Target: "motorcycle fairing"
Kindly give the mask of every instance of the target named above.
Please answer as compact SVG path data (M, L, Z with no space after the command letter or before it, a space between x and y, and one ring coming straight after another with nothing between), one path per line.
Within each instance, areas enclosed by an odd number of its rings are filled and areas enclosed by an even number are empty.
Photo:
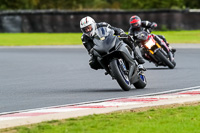
M102 56L103 56L111 52L113 48L114 50L116 45L117 46L118 46L120 42L120 41L117 37L112 35L112 34L107 35L109 36L104 37L103 36L104 40L100 40L100 38L94 38L93 43L94 41L94 45L95 44L93 48Z

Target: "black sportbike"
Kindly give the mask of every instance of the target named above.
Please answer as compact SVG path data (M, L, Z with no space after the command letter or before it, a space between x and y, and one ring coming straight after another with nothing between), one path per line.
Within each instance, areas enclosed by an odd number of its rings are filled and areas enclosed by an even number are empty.
M134 85L136 89L141 89L145 87L147 83L144 73L144 71L139 68L138 65L137 61L133 59L133 52L131 48L125 43L116 36L114 36L114 31L106 27L101 27L96 30L96 34L93 40L94 44L93 50L94 56L96 56L98 61L101 65L106 71L106 74L108 74L114 79L116 79L121 88L125 91L129 91L131 88L132 83Z

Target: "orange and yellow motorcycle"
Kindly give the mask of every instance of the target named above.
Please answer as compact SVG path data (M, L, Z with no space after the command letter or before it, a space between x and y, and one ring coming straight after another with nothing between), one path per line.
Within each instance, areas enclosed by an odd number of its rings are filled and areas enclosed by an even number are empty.
M136 36L137 36L137 40L139 40L141 44L142 54L145 59L149 61L154 63L157 66L167 66L171 69L173 69L176 65L176 63L174 59L174 56L171 51L168 47L164 41L160 44L154 39L154 35L149 33L145 31L140 31L142 32L138 32Z

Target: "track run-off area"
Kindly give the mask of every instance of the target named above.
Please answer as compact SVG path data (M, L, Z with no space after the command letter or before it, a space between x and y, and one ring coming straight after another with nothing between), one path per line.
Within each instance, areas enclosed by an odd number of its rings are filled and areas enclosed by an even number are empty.
M166 67L157 67L153 64L146 61L144 65L147 69L145 73L148 82L146 88L142 89L133 89L126 92L121 89L115 80L112 80L110 76L104 76L104 70L98 70L98 71L90 69L88 63L89 57L86 50L81 46L59 46L51 47L47 46L41 47L0 47L0 95L1 93L0 102L0 121L9 120L10 123L14 117L4 117L7 115L15 116L20 121L19 117L25 117L20 113L29 111L36 112L33 116L37 117L41 114L51 114L55 111L50 110L50 113L46 111L40 112L35 111L35 109L41 110L42 109L59 108L60 112L64 108L70 106L72 110L80 110L72 105L83 106L82 110L88 107L83 104L92 104L95 109L103 108L108 106L110 110L115 106L122 110L127 105L140 105L155 102L159 102L159 105L165 103L164 101L170 99L174 102L174 98L180 97L182 102L186 99L188 99L187 96L196 98L198 101L200 85L200 64L199 60L200 54L200 44L172 44L177 50L175 57L177 65L174 69L169 69ZM106 105L100 104L110 100L113 101ZM120 105L112 102L118 102L112 100L119 100ZM18 115L14 114L18 111ZM27 120L28 115L25 115ZM121 104L123 104L122 109Z

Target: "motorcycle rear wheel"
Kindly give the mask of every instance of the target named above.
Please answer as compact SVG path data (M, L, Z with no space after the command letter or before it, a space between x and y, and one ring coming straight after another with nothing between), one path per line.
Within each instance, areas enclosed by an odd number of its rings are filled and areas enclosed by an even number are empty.
M111 72L114 77L117 81L121 88L125 91L129 91L131 88L131 84L128 78L128 75L124 73L124 72L121 67L119 62L118 59L113 59L110 63L109 65L111 70Z
M140 78L137 82L132 85L134 85L136 89L142 89L146 87L147 83L147 81L145 75L141 74L140 75L139 74Z

